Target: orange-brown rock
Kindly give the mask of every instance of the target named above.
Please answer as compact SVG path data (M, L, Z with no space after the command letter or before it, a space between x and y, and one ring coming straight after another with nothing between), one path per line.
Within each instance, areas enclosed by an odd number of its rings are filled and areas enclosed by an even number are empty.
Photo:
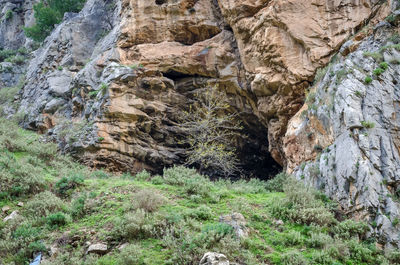
M257 104L261 117L268 125L269 133L270 151L276 160L285 165L286 159L282 152L282 137L285 133L288 120L301 108L304 91L312 80L317 68L325 65L345 41L372 18L376 12L383 8L388 15L387 5L378 5L373 1L364 0L360 1L349 0L339 1L311 0L246 0L242 1L230 0L220 0L219 4L223 15L234 31L242 61L244 67L253 80L251 84L251 90L257 97Z

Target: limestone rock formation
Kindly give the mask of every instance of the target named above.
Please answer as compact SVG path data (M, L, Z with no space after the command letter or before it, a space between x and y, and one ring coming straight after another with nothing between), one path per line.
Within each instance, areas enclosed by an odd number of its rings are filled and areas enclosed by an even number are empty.
M75 152L84 161L93 166L105 166L113 170L129 170L134 172L145 168L157 171L168 165L181 162L183 158L182 146L177 145L180 134L178 125L180 112L186 110L195 99L194 94L199 92L204 86L217 86L231 97L232 110L239 111L245 128L243 137L238 139L238 147L242 163L253 169L264 164L273 165L272 156L281 166L287 163L282 151L282 137L286 131L287 122L302 106L305 89L311 81L316 69L326 63L347 37L371 19L385 12L387 5L371 1L353 3L353 1L328 3L324 1L212 1L208 0L154 1L134 0L112 1L89 0L80 14L68 14L35 54L27 73L27 83L21 95L21 110L27 113L26 127L49 133L59 140L64 149ZM75 124L74 133L65 132L65 128L71 127L71 120ZM255 174L265 174L262 166Z
M371 36L360 41L361 33L348 42L359 47L349 54L342 50L346 56L341 55L326 69L326 73L315 87L315 91L309 94L306 106L291 120L284 142L289 168L300 179L322 190L331 197L337 200L345 213L357 219L370 221L373 231L373 236L377 237L379 242L385 242L386 247L399 247L399 228L394 221L400 218L398 193L400 185L399 128L399 64L400 54L396 45L400 40L398 36L398 28L384 21L373 28L366 28L365 31L371 31Z
M135 172L145 169L157 172L170 165L182 163L184 159L184 147L178 143L182 133L179 127L180 114L196 101L195 95L208 86L216 87L228 95L232 112L237 111L244 128L237 140L237 147L241 161L248 173L268 177L283 165L299 178L323 190L329 195L338 199L344 211L356 217L376 222L376 233L384 243L398 245L397 228L389 224L398 216L397 202L392 198L397 192L398 159L397 102L397 65L391 64L367 86L364 79L367 72L370 76L379 63L363 56L363 52L375 52L386 44L393 29L383 22L375 26L397 8L397 2L372 0L354 1L290 0L89 0L79 14L67 13L62 21L34 54L26 73L26 84L19 95L19 111L26 114L23 126L45 133L59 143L61 148L92 167L105 167L110 170ZM1 15L7 19L0 22L0 48L14 48L30 44L21 34L20 27L32 24L32 1L0 1ZM317 70L329 63L339 50L340 54L316 87L316 92L308 95L305 106L305 92L312 84ZM381 57L389 63L398 60L396 48L387 48ZM12 78L0 73L0 82ZM396 16L390 22L398 28Z

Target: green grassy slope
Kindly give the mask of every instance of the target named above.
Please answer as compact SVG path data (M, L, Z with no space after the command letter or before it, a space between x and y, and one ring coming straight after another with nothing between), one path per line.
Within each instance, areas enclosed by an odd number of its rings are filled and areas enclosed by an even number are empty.
M163 176L152 176L145 171L133 177L128 174L117 176L101 171L92 171L59 154L54 144L41 142L36 134L20 129L11 122L0 118L0 207L10 206L8 213L1 213L1 220L15 210L19 212L18 217L6 222L0 221L0 264L27 264L34 254L41 251L45 259L42 264L198 264L204 252L213 251L225 254L231 262L243 264L396 264L399 260L399 253L393 252L385 256L375 246L373 237L365 237L368 227L364 224L348 220L340 222L334 218L335 205L320 194L281 174L274 181L266 182L256 180L235 182L225 181L212 182L206 177L199 175L194 170L178 167L165 170ZM239 212L245 217L250 234L248 238L239 240L230 226L219 222L219 216ZM105 255L86 254L88 245L100 242L108 245L108 251ZM16 204L23 202L22 208ZM283 225L276 220L283 220Z

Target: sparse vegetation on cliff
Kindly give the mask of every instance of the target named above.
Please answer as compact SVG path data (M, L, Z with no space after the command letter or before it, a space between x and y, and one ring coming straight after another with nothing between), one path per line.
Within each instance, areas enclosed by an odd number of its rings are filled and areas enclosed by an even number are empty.
M41 264L155 264L198 264L204 252L213 251L225 254L231 262L251 264L397 264L398 256L397 252L390 253L387 258L375 246L373 237L364 237L369 228L366 224L349 220L340 222L334 218L335 204L311 188L307 188L285 174L280 174L276 179L266 182L255 179L232 182L228 180L211 181L194 170L183 167L166 168L162 176L153 176L145 171L133 176L129 174L113 176L102 171L92 171L58 154L54 144L41 142L38 135L21 129L11 122L1 119L0 126L0 176L2 219L17 210L17 214L9 220L0 222L0 260L5 264L24 264L40 251L46 259ZM239 238L231 226L220 221L220 216L228 215L237 212L244 216L249 233L248 237ZM108 245L107 251L102 254L87 253L89 245L98 242Z

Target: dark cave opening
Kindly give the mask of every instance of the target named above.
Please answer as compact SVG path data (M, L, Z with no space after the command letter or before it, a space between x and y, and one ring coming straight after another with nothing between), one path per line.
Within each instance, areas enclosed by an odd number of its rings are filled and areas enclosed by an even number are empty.
M268 180L273 178L276 174L280 173L283 169L281 165L274 160L269 152L268 148L269 144L266 130L257 129L248 127L244 127L244 134L247 135L247 138L241 139L241 142L237 148L238 156L240 160L242 169L246 177L251 178L257 178L263 180Z
M166 3L168 1L166 0L155 0L155 3L158 5L162 5Z

